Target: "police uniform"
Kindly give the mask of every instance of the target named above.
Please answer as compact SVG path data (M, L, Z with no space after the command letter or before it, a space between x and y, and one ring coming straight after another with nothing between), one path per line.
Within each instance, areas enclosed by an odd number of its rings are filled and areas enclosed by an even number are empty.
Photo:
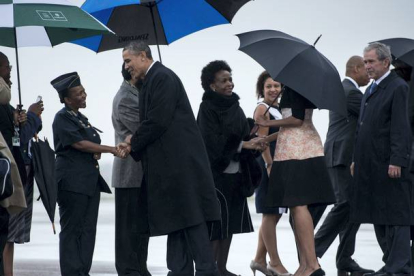
M100 192L112 193L107 184L100 174L98 161L94 159L94 154L77 150L71 145L81 141L89 141L97 144L101 143L100 137L96 129L92 127L87 118L79 112L75 112L65 105L55 116L53 124L53 133L56 156L55 175L58 188L58 197L61 231L59 236L60 240L60 264L62 276L88 275L92 262L100 197ZM58 92L80 85L79 76L75 73L69 73L58 78L51 82Z

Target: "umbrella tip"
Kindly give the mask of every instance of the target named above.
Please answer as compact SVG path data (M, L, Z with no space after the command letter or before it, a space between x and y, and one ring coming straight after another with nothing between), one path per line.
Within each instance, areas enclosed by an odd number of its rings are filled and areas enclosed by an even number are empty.
M319 35L317 39L315 41L313 45L315 48L315 46L321 37L322 35L323 34Z

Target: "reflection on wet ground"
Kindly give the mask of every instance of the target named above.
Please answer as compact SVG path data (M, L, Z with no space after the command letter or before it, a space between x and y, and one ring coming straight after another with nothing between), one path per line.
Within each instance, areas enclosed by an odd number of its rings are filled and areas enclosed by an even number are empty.
M53 235L52 228L41 202L35 202L31 239L31 243L15 246L15 276L59 276L59 262L58 235ZM104 198L101 202L96 245L93 264L90 276L117 275L114 265L114 203L113 198ZM236 274L244 276L251 276L252 272L249 267L250 261L254 258L257 242L257 232L252 233L235 235L233 241L228 262L228 269ZM354 257L361 266L377 270L382 266L381 259L382 255L376 240L372 225L362 225L358 233L356 249ZM286 268L293 274L298 265L296 249L293 236L286 214L281 220L277 228L277 239L280 256ZM166 237L157 237L150 240L148 262L149 271L155 276L167 275L166 260ZM336 275L335 258L338 241L337 239L321 260L320 264L329 276ZM259 228L261 221L261 216L255 213L254 201L250 198L249 205L255 230ZM56 228L59 232L58 214L56 215Z

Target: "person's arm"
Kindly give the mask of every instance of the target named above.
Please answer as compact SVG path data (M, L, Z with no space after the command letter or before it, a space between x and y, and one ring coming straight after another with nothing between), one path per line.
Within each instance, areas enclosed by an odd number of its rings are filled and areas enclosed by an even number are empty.
M165 131L169 128L174 117L174 113L177 107L178 98L182 88L179 81L173 77L173 75L165 73L158 73L152 78L154 78L150 84L152 89L146 93L150 93L152 94L147 96L150 97L150 102L147 107L146 114L146 118L141 118L141 124L137 131L132 136L130 140L132 151L139 153L150 144L161 137Z
M358 118L360 111L361 107L361 103L363 95L359 90L354 89L350 91L347 98L347 109L349 113Z
M266 120L263 116L259 116L256 121L257 124L261 126L268 127L298 127L302 125L303 123L303 119L296 118L293 114L292 116L283 119L277 120Z
M407 100L408 98L408 86L399 86L394 92L393 96L391 112L390 133L391 152L390 159L390 163L388 173L391 178L397 178L401 177L401 167L408 167L411 144L411 133L408 120Z
M124 137L134 134L135 132L138 128L140 123L139 114L139 109L137 103L134 107L129 101L134 100L130 97L125 97L120 100L118 107L118 122L120 122L123 127L122 128L117 130L118 134ZM138 101L138 98L135 100Z
M70 145L74 148L80 151L85 152L98 154L103 153L111 153L115 155L117 155L117 151L116 147L109 146L97 144L87 140L83 140Z
M269 173L270 170L273 162L269 147L267 147L262 153L262 157L266 165L266 168ZM265 142L267 143L271 142L268 138L269 131L269 127L262 127L264 126L260 127L259 128L257 132L258 137L263 137ZM267 108L265 105L261 104L259 105L258 105L254 113L254 117L255 121L257 120L260 115L262 115L266 112ZM270 115L267 112L264 116L267 121L271 120L270 119Z

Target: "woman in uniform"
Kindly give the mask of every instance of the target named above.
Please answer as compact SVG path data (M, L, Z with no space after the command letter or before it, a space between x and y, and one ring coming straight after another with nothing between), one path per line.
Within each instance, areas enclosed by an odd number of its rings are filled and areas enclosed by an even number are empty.
M50 82L57 91L61 102L65 106L55 115L53 126L54 143L56 155L55 172L56 182L58 186L58 199L61 229L60 236L60 266L62 276L88 275L91 267L95 241L97 221L100 197L100 192L112 193L107 184L100 174L98 162L102 153L111 153L116 155L117 151L115 147L100 145L101 140L97 129L92 126L84 115L80 113L78 109L86 107L86 94L77 73L73 72L61 76Z

